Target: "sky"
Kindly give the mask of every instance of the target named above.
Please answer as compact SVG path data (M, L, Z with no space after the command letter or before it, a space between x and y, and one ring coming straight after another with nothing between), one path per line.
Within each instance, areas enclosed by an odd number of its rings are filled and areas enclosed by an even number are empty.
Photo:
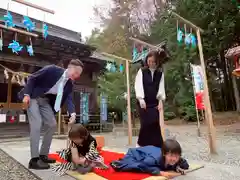
M9 10L23 15L28 15L30 17L50 23L59 26L69 29L74 31L81 32L83 38L90 35L92 30L100 25L94 17L94 13L93 8L95 6L99 6L104 9L108 9L110 7L109 0L24 0L34 4L39 5L44 7L55 11L55 14L53 15L34 9L30 7L28 8L24 5L14 2L10 0L1 0L0 7L1 8L7 9L9 3ZM45 15L45 20L43 19Z

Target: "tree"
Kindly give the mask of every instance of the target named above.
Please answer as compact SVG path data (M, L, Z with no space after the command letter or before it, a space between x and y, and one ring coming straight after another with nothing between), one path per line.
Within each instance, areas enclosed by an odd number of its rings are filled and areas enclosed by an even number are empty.
M240 39L240 21L239 10L235 4L230 1L224 0L182 0L176 1L172 0L167 3L162 0L148 0L148 7L142 6L147 1L137 0L112 0L115 6L109 11L108 16L100 16L104 25L103 31L94 30L91 37L88 39L88 43L96 46L99 50L111 53L131 59L132 42L128 39L131 35L154 44L167 40L167 44L172 56L172 60L164 66L167 99L165 103L165 117L172 116L183 116L187 119L191 120L195 118L195 109L191 79L190 63L199 64L198 50L189 48L184 45L178 44L176 38L177 33L176 26L176 19L169 13L172 9L185 18L204 29L203 38L203 46L206 65L207 76L209 85L212 106L216 110L233 110L235 107L233 88L228 88L240 83L232 83L231 70L231 63L225 59L225 52L231 47L239 45ZM109 94L113 100L109 103L113 106L122 107L119 109L124 109L125 99L118 103L114 100L126 90L124 74L118 73L106 73L99 79L99 85L103 91ZM136 71L137 68L132 66L131 71L131 91L133 88L133 84ZM132 91L132 97L135 97L134 92ZM181 23L180 27L185 27ZM188 28L189 33L192 30Z

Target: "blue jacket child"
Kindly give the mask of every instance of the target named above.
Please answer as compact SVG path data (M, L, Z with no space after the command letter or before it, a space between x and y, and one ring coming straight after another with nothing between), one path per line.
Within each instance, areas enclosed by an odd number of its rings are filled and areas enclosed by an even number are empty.
M185 159L181 158L181 149L180 144L175 140L169 139L164 142L162 149L154 146L148 146L136 148L130 148L124 158L117 161L112 161L111 165L115 171L126 172L131 172L148 173L154 175L163 175L165 170L166 171L174 171L179 172L179 170L185 170L189 168L189 165Z

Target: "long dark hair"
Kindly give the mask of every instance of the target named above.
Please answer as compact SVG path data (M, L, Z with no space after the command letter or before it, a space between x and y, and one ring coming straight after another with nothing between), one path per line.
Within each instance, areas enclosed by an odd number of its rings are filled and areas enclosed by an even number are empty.
M145 59L146 60L142 62L142 63L143 68L147 68L149 67L148 65L148 61L147 63L148 58L153 57L154 57L156 64L157 69L162 69L163 62L162 59L162 53L165 53L157 50L152 50L154 51L150 51L147 55Z
M84 140L87 139L88 135L89 137L89 133L88 131L83 125L79 124L74 124L69 131L68 135L69 139L74 139L79 138Z

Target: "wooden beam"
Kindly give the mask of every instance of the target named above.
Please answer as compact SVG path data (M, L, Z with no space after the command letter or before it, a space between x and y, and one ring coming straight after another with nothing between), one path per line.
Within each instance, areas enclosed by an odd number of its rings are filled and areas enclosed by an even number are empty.
M217 153L216 144L216 135L215 128L213 122L211 105L210 100L208 85L206 73L205 60L204 62L203 50L202 46L200 30L198 28L196 32L197 34L198 46L200 59L202 71L203 71L203 75L204 91L204 97L205 113L205 117L207 121L208 129L208 135L210 152L213 154L215 154Z
M153 45L143 41L136 38L130 37L129 39L140 44L150 47L152 49L160 49L162 45L163 46L166 42L164 41L157 45Z
M204 31L204 30L194 24L186 19L182 17L176 13L175 12L171 12L177 19L181 21L190 26L196 30L200 29L199 30L202 34Z
M61 135L61 125L62 121L61 116L62 118L61 113L61 108L60 111L58 113L58 135Z
M0 102L0 107L3 109L20 110L25 109L27 108L25 104L23 103L11 103L7 104L9 103L4 103Z
M129 69L129 64L130 62L126 60L125 63L126 61L126 72L127 88L127 107L128 123L128 141L129 145L132 145L132 120L131 116L132 118L131 113L131 99L130 94L131 96L130 84Z
M38 61L40 60L36 58L24 57L13 55L5 55L1 53L0 56L0 61L9 62L15 63L26 64L36 66L43 67L47 65L49 65L52 63L45 61Z
M33 7L32 8L40 10L51 14L55 14L55 11L51 10L46 8L32 3L22 0L12 0L13 2L17 2L17 3L25 5L29 7Z
M7 96L7 105L9 109L10 107L11 100L12 90L12 81L11 83L12 78L12 74L9 74L8 81L8 89L7 93L8 91Z
M99 54L103 54L101 55L109 57L120 60L125 61L132 62L130 61L132 60L121 57L111 54L103 52Z
M0 23L0 28L8 30L22 34L29 36L36 37L38 37L38 34L33 33L29 32L19 29L10 27L6 27L5 25L1 24Z

